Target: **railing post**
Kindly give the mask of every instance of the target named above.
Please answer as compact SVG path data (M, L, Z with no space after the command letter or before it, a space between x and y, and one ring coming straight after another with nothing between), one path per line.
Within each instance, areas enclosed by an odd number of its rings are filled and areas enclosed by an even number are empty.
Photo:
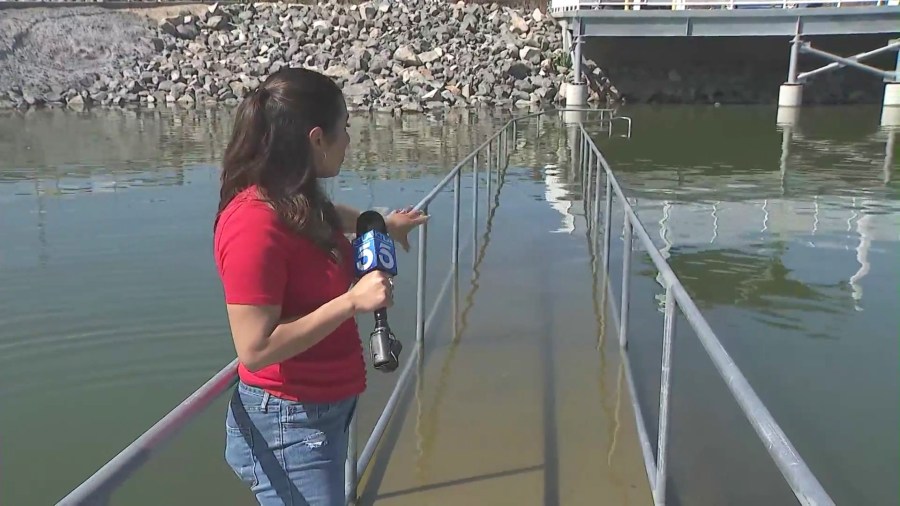
M358 481L357 470L357 458L358 454L357 445L358 421L359 416L357 411L352 417L349 428L347 457L345 463L345 504L351 506L355 505L358 497L357 492Z
M587 144L588 149L587 166L587 176L585 180L586 195L590 196L590 191L592 187L593 170L595 153L589 138ZM587 206L586 210L586 214L585 218L587 219L587 215L590 209L590 206ZM587 198L585 202L589 202Z
M461 187L461 171L457 171L454 177L453 200L452 234L452 240L451 255L453 264L457 264L459 255L459 235L460 213Z
M596 167L596 171L594 185L594 193L592 219L594 226L594 235L592 243L595 249L597 240L596 236L598 228L600 195L600 182L601 170L600 157L597 155Z
M627 331L629 303L630 267L632 251L632 224L626 210L624 218L625 229L624 234L623 259L622 281L620 329L619 334L621 347L627 348Z
M419 228L418 249L418 266L416 316L416 338L417 342L420 346L424 346L425 314L426 271L427 247L427 223L423 223ZM425 206L422 211L427 215L429 206Z
M477 153L473 156L472 163L472 236L473 268L476 262L478 249L477 233L478 229L478 155Z
M486 187L485 197L486 201L485 207L486 209L485 215L487 220L490 213L491 190L492 184L492 176L490 156L490 144L488 144L488 150L486 154L484 163L485 167Z
M670 397L672 354L675 329L676 302L674 298L674 292L671 287L667 285L665 299L665 310L664 331L662 351L661 380L659 399L660 404L659 411L659 423L657 451L657 472L653 494L656 505L664 506L666 500L667 462L667 444L669 428L669 401Z
M609 278L611 237L611 223L612 201L612 186L609 174L606 174L606 201L604 221L604 248L603 252L604 270L604 275Z

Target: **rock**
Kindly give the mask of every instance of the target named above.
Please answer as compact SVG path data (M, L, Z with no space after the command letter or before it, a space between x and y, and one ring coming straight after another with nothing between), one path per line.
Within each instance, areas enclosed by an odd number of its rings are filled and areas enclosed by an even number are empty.
M526 46L519 50L519 55L520 59L528 62L534 64L539 64L541 60L541 51L537 48L530 46Z
M419 57L409 45L403 45L396 49L393 54L393 59L407 66L418 66L422 64L422 62Z
M509 29L512 33L519 34L523 34L529 32L529 27L526 20L520 15L514 11L510 11L510 25Z
M124 55L117 65L101 70L82 83L68 83L58 89L0 90L4 103L32 106L45 103L126 105L133 102L153 106L170 103L191 107L210 103L237 104L269 74L287 66L312 67L334 79L342 87L349 106L355 109L407 112L476 106L518 107L523 104L562 102L561 88L571 77L571 70L561 64L565 55L558 26L538 9L527 10L494 3L477 4L439 0L418 0L411 4L379 0L353 4L322 0L318 4L246 3L212 4L196 15L184 12L145 28L144 53ZM603 90L616 90L595 64L586 68Z
M422 64L428 64L439 60L443 54L443 50L439 47L432 50L421 53L417 56L419 60Z

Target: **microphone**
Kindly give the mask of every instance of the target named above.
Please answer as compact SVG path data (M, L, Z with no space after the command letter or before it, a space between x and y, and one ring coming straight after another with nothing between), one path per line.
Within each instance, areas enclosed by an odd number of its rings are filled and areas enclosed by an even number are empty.
M386 223L379 212L370 210L362 213L357 220L356 231L357 235L353 242L355 253L355 270L358 278L376 270L382 271L392 277L398 274L394 242L388 235ZM403 346L394 336L388 324L386 307L374 311L375 327L370 336L370 347L375 368L383 372L393 372L399 365L399 355Z

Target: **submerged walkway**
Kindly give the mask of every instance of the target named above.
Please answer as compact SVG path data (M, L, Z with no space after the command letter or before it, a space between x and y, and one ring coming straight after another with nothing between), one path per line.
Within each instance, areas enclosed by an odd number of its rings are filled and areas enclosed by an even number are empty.
M640 451L627 387L614 338L606 340L593 269L600 267L588 247L584 219L577 219L574 233L556 233L564 217L543 199L547 188L544 182L522 177L511 167L485 234L479 234L478 250L482 256L473 272L471 247L461 253L458 290L448 292L443 322L426 336L426 355L421 380L414 384L384 439L377 457L359 485L361 504L393 505L569 505L592 504L643 505L652 503ZM574 201L570 211L578 213L582 203ZM454 311L454 292L459 301ZM531 176L534 170L520 171Z

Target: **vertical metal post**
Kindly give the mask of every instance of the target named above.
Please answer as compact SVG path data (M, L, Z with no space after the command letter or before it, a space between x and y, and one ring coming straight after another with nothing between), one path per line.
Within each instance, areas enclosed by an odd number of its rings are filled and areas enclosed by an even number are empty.
M473 267L474 267L477 258L478 244L477 240L478 222L478 155L477 153L473 156L472 167L472 190L473 194L472 201L472 235Z
M358 454L357 445L358 421L359 416L357 410L352 417L349 428L347 457L345 463L345 504L349 506L355 505L358 497L357 490L358 483L357 468L357 458Z
M501 151L501 157L502 165L505 166L507 162L508 158L508 133L505 127L501 132L498 138L499 144L499 148Z
M592 184L594 161L595 154L593 145L591 143L589 138L587 142L588 146L587 171L587 176L585 180L586 194L589 196L591 192ZM586 214L585 218L588 218L587 214L590 212L590 203L587 199L586 201L589 205L585 208Z
M502 132L497 138L496 162L499 173L502 166L501 154L502 150Z
M600 188L601 165L599 156L597 156L596 165L596 171L594 185L593 214L592 218L594 223L595 235L593 243L596 249L596 232L599 219Z
M612 186L609 174L606 174L606 203L604 221L604 250L603 254L604 268L604 275L608 277L610 272L609 270L610 264L611 228L612 194Z
M667 446L669 423L669 408L671 368L676 308L672 287L667 285L665 299L665 322L662 351L662 355L659 418L659 422L657 458L657 472L653 494L657 505L664 506L665 501L667 474Z
M573 29L574 29L573 38L574 54L573 56L574 84L579 85L583 83L582 78L582 38L581 34L582 30L582 22L580 18L575 18Z
M622 282L620 329L619 335L620 339L620 344L623 348L627 348L627 331L629 304L630 267L632 251L632 224L626 211L624 219L624 225L625 227L624 236Z
M416 339L420 346L424 346L425 314L426 271L427 249L427 223L423 223L419 228L418 253L417 303L416 304ZM427 215L428 213L428 206L426 206L421 210Z
M461 170L459 170L454 177L453 200L452 234L452 248L451 246L452 263L457 265L459 254L459 236L460 214L461 186Z
M485 198L486 202L485 208L486 208L485 216L487 220L490 210L492 179L493 179L492 174L491 166L490 147L491 143L489 142L487 146L487 151L485 155L485 166L486 188L486 194Z
M800 26L798 21L797 29L791 43L791 47L789 65L788 75L787 84L797 84L797 70L799 53L799 49L801 42L799 34Z
M517 121L513 119L512 124L512 137L511 141L512 147L512 151L515 152L517 135Z

